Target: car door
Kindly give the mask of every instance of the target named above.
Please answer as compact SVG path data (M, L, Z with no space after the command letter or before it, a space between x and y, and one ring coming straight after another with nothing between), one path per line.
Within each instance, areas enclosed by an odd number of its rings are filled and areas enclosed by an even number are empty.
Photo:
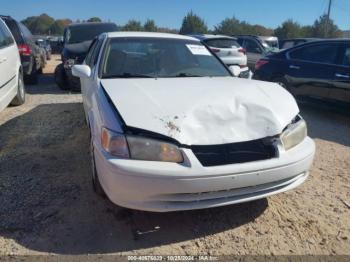
M15 86L16 82L18 57L18 53L16 45L14 44L14 40L10 32L2 20L0 20L0 97L8 93L10 88Z
M264 56L264 51L262 47L255 41L251 39L245 39L243 43L243 47L246 49L247 59L247 63L250 70L254 71L256 62L263 56Z
M334 78L334 82L329 95L330 99L345 102L350 102L350 43L346 44L339 45L339 55L337 63L335 67Z
M316 98L328 99L330 90L333 84L334 68L338 53L338 44L335 42L328 42L320 43L293 48L290 52L287 53L287 71L285 76L289 82L291 91L294 95L301 96L308 96Z

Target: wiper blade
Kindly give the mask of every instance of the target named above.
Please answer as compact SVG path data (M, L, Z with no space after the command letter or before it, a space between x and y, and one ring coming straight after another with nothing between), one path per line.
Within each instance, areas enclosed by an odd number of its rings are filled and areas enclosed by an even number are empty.
M146 75L142 74L138 74L122 73L124 74L114 75L109 75L102 77L105 78L155 78L155 76Z
M174 76L175 77L203 77L203 76L191 74L185 73L180 73Z

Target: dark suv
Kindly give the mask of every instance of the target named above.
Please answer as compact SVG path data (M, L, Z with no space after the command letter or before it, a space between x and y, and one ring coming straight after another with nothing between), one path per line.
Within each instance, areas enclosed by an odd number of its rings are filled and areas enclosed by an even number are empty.
M117 25L113 23L80 23L78 24L72 24L65 28L64 33L64 47L61 56L62 60L62 64L58 65L55 71L55 78L56 82L61 89L66 90L70 89L73 91L80 91L80 80L72 75L71 69L74 64L80 64L84 62L85 57L94 38L101 34L100 33L117 31L118 29Z
M35 40L33 36L26 26L10 17L11 16L0 16L6 24L12 33L14 37L18 47L21 59L23 70L24 78L27 83L32 84L36 84L38 80L37 76L42 70L44 66L42 61L40 47L36 45Z
M336 39L334 40L326 40L309 42L266 57L257 62L254 78L260 80L276 82L284 87L296 96L305 96L313 98L337 101L350 103L350 39Z

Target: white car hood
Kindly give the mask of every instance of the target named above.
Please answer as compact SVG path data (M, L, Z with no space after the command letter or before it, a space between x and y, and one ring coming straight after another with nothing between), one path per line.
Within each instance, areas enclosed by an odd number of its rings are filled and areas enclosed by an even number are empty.
M240 142L253 140L280 134L299 112L298 107L293 97L279 85L270 83L229 77L212 78L207 77L203 78L171 78L149 79L114 79L102 80L102 85L120 113L127 126L139 128L168 136L186 145L210 145Z

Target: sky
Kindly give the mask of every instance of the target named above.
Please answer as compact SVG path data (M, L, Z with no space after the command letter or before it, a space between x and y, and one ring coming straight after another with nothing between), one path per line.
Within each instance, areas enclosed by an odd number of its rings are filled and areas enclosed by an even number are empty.
M319 16L326 12L329 0L53 0L1 0L1 14L10 15L19 20L21 20L29 16L34 16L42 13L46 13L56 19L63 18L69 18L73 20L82 20L87 19L93 16L97 16L106 21L110 21L115 22L119 25L123 25L130 19L136 19L144 22L149 18L154 19L157 25L161 27L180 28L182 19L190 9L204 19L209 28L212 28L226 18L234 16L239 19L254 24L260 24L272 28L276 28L284 21L290 18L304 25L312 24ZM331 13L331 17L342 30L350 30L350 0L332 0L334 2Z

